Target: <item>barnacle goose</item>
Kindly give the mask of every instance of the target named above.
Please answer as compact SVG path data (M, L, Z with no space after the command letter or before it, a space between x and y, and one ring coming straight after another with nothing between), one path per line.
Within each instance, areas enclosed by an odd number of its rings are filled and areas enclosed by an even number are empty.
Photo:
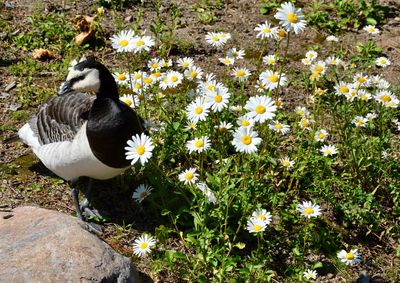
M34 153L46 167L65 180L69 181L72 189L74 201L78 217L83 219L82 212L78 199L79 192L76 185L79 177L85 176L95 179L109 179L123 172L131 163L126 159L124 148L127 142L132 136L144 132L143 120L127 105L119 100L117 85L112 75L104 65L93 59L88 59L77 64L70 70L66 80L61 87L58 96L51 97L40 106L35 116L30 119L18 132L19 138L26 144L31 147ZM88 96L87 92L94 92L97 96Z

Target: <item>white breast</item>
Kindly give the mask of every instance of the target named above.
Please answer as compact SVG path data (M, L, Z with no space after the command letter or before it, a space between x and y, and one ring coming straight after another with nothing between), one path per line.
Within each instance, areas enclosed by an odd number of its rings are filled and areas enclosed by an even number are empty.
M32 148L34 152L46 167L65 180L77 179L78 177L85 176L97 179L109 179L122 173L127 168L113 168L104 164L97 159L92 152L89 145L86 134L86 123L85 123L75 137L73 141L67 141L48 144Z

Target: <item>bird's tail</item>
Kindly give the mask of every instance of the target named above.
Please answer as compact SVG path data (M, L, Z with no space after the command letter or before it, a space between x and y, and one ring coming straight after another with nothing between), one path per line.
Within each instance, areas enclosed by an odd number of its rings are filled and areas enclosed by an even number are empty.
M15 142L19 140L20 140L20 138L18 134L15 134L11 135L11 136L7 138L2 141L1 140L1 144L7 144Z

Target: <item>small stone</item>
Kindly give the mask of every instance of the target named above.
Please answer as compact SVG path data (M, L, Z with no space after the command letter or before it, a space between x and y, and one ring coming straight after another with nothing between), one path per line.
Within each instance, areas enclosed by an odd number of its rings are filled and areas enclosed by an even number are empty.
M8 34L7 32L1 32L0 35L0 40L5 40L7 38Z
M130 16L125 17L124 21L127 22L132 22L133 16L132 15L128 15Z
M18 29L14 30L11 34L13 36L15 36L20 33L20 29Z
M4 90L6 92L7 92L16 87L17 85L17 81L13 81L7 85Z
M9 110L14 111L16 111L22 107L22 105L20 104L15 103L11 103L9 106Z
M9 93L5 92L1 92L0 95L0 99L5 99L9 97L11 95Z

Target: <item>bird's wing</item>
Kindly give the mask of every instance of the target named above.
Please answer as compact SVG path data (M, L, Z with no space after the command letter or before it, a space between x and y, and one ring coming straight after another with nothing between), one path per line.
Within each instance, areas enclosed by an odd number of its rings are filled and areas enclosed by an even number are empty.
M79 130L84 122L87 120L88 114L95 98L82 93L78 93L74 94L70 94L63 96L55 96L50 98L40 106L36 115L29 122L30 127L39 138L40 143L43 144L66 141L71 141Z

